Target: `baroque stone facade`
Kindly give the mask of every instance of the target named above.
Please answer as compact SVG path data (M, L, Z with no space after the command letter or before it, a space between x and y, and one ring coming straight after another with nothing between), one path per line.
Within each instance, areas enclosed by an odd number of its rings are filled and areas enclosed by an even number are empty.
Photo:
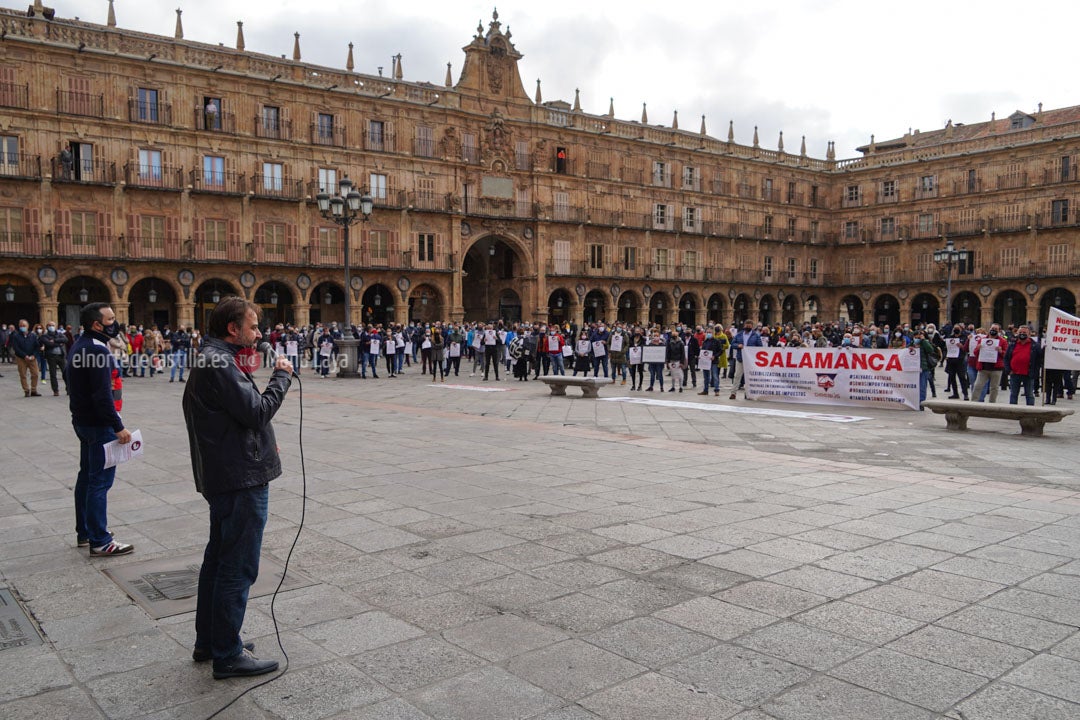
M74 325L82 301L109 300L125 322L202 324L217 295L240 293L260 304L271 321L341 320L345 311L341 231L318 214L314 196L348 176L374 198L375 212L350 235L354 322L420 319L619 319L660 322L855 320L885 322L944 322L948 316L976 323L1041 321L1051 303L1074 313L1077 288L1077 151L1080 146L1080 108L1042 111L919 133L861 148L861 158L837 160L831 143L825 160L779 149L741 145L707 135L704 117L699 131L654 125L583 113L579 105L527 96L518 72L519 53L496 16L466 44L460 78L440 84L404 81L400 56L387 77L354 73L351 47L344 72L302 62L298 37L292 61L246 51L240 26L236 49L185 40L178 19L175 39L79 21L0 11L0 321L59 319ZM949 240L972 255L947 277L932 255Z

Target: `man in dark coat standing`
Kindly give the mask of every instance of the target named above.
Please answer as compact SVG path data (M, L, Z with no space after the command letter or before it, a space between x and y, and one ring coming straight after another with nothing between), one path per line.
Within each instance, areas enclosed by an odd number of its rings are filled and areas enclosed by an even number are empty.
M260 341L259 307L237 296L223 299L210 314L206 337L185 389L183 404L196 487L208 502L210 511L210 534L200 572L196 616L196 636L193 657L197 662L213 659L214 679L265 674L278 669L278 661L257 659L252 653L254 646L239 639L249 592L257 577L263 532L268 515L268 483L282 474L281 463L271 422L290 387L293 368L286 358L278 357L266 389L260 392L242 357Z

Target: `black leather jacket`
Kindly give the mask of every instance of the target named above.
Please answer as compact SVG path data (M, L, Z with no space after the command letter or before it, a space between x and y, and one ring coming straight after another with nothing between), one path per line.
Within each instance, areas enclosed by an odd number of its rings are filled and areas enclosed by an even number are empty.
M273 372L265 390L260 392L253 378L236 365L236 355L239 348L220 339L207 337L189 376L183 399L183 410L188 433L195 483L198 491L207 496L263 485L281 475L282 470L271 420L280 407L291 384L291 375L278 369Z

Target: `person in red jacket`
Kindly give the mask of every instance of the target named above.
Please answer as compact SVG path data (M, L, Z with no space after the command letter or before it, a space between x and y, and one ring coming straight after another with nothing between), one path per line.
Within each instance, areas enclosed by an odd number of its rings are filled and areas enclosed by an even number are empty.
M1006 354L1005 364L1009 369L1009 383L1010 391L1009 404L1014 405L1018 404L1019 390L1023 386L1026 405L1032 406L1036 403L1033 388L1035 379L1040 370L1042 357L1042 350L1038 343L1030 337L1029 327L1021 325L1017 330L1015 340L1010 346Z
M989 382L989 399L991 403L996 403L1001 376L1004 366L1005 355L1008 349L1008 344L1006 340L1001 334L1000 324L994 323L990 329L987 337L979 339L974 351L978 372L975 385L972 391L972 398L981 401L983 389Z

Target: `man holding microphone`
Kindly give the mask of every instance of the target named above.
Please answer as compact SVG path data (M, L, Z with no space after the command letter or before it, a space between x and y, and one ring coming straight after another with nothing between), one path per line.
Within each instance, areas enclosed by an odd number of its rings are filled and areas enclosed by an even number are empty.
M266 389L260 392L243 357L263 337L259 329L259 307L241 298L227 296L216 307L209 317L207 335L186 386L183 402L196 487L210 505L210 533L200 573L196 617L196 636L193 657L197 662L213 659L214 679L259 675L277 670L279 662L255 658L252 643L243 643L240 638L250 588L257 578L263 532L268 515L268 483L281 475L282 469L271 421L278 411L291 384L293 368L287 359L278 356Z

